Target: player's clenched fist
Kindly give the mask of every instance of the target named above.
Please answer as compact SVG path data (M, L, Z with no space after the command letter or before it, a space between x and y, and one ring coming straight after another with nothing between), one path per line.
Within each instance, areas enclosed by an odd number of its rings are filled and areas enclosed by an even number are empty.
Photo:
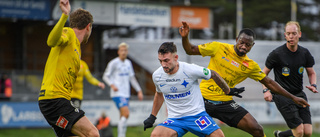
M144 120L143 124L144 122L144 131L148 128L154 127L153 126L153 125L156 119L157 119L154 115L150 114L150 116L145 120Z

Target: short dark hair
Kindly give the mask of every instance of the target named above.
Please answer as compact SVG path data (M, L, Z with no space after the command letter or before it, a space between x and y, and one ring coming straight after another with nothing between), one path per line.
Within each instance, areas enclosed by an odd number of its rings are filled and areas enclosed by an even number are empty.
M243 33L249 36L252 36L255 40L256 36L253 30L252 30L248 28L243 28L245 29L242 29L239 33L238 37Z
M91 13L88 11L81 8L79 8L77 9L70 14L70 27L72 28L76 28L80 30L84 29L90 22L92 26L93 21L93 17Z
M172 53L176 53L177 51L176 45L172 42L165 42L163 43L162 43L158 50L158 54Z

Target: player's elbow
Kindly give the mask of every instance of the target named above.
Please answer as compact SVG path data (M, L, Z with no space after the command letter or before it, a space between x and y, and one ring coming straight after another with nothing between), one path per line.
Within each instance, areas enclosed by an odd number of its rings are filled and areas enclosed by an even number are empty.
M48 39L47 41L47 45L50 47L54 47L56 44L57 43L53 41Z

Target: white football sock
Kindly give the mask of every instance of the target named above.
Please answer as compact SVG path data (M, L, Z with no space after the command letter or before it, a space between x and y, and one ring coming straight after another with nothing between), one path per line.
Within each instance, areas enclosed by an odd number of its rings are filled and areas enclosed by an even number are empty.
M127 124L127 120L123 115L120 119L120 120L118 124L118 137L125 137L126 136Z

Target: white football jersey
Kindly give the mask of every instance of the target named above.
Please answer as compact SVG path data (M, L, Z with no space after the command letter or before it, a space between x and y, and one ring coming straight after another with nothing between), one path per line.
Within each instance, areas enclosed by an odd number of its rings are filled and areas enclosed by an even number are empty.
M165 73L162 67L158 68L153 74L152 78L154 83L156 87L157 92L162 92L168 111L168 118L176 118L195 115L201 112L205 111L204 103L203 98L200 91L198 79L204 79L208 80L211 76L211 71L208 69L194 64L190 64L183 62L179 62L179 70L174 74L168 75L170 74Z
M132 64L130 60L126 59L123 61L121 61L119 57L117 57L109 62L105 71L103 77L108 77L109 81L108 82L110 85L113 84L118 88L118 91L116 92L111 89L113 88L110 88L110 97L122 97L129 98L130 96L130 77L134 77L135 74L133 69Z

